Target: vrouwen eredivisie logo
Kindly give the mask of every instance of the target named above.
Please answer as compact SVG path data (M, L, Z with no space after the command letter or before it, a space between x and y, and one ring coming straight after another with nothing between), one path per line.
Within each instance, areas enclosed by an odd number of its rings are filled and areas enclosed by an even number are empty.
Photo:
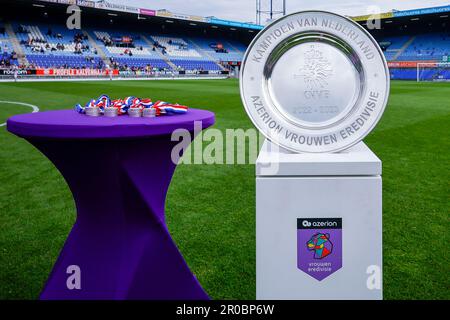
M298 268L312 277L320 281L324 279L342 267L342 218L297 218L297 264Z

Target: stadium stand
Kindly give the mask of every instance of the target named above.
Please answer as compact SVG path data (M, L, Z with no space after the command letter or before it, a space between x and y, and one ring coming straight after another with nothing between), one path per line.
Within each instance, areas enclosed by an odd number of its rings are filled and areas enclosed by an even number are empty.
M203 53L193 39L180 37L175 35L171 36L165 35L150 34L146 35L131 32L93 31L95 38L106 54L109 59L113 59L113 64L118 62L118 66L141 68L149 67L158 69L195 70L202 70L215 71L223 69L217 63L220 59L215 59ZM133 39L128 45L123 45L113 39L122 39L125 38ZM231 60L241 61L242 55L237 59L231 53L228 58Z
M386 47L385 55L388 61L396 60L400 61L441 60L443 56L446 56L450 54L450 33L426 33L420 34L385 37L379 40L381 42L390 44ZM397 57L395 55L399 53Z
M212 59L220 61L241 61L243 57L243 53L246 50L238 51L232 46L227 42L220 40L216 40L201 38L193 38L191 41L196 44L201 51L207 56L211 57Z
M102 68L102 60L98 57L90 57L68 56L64 56L40 54L31 54L26 56L30 64L45 68L87 68Z
M107 59L106 63L120 69L144 69L148 68L160 70L204 70L215 71L224 69L217 63L223 60L227 61L232 60L241 61L242 54L233 49L228 53L210 56L202 53L192 39L173 36L149 34L145 36L136 32L109 30L69 30L65 27L53 24L35 24L13 23L15 34L29 63L35 66L45 68L102 68L106 65L96 48L90 48L86 33L93 37L97 48L101 49ZM242 44L235 45L243 48ZM200 44L204 43L199 39ZM2 33L1 37L5 37Z
M86 40L86 37L78 30L71 30L59 25L50 24L46 25L40 24L33 24L13 23L15 34L20 44L29 64L39 67L46 68L103 68L103 61L97 56L97 52L91 49Z
M8 35L6 31L5 27L3 23L0 23L0 67L10 67L16 65L18 65L17 53L14 51Z
M153 39L155 48L158 50L161 50L162 54L166 55L170 58L175 59L189 59L202 58L202 55L183 39L182 38L166 36L150 35L151 39Z
M86 30L93 38L98 48L102 49L107 59L107 63L118 69L144 70L150 68L154 70L204 70L217 71L223 69L217 62L236 61L241 61L246 48L243 44L222 39L194 37L186 37L151 34L141 34L134 32L120 32L112 30ZM86 35L82 32L71 30L59 25L31 24L13 23L15 34L23 49L29 64L44 68L104 68L104 62L97 51L89 46ZM379 42L384 44L385 54L388 61L439 61L450 54L449 40L450 34L446 33L425 33L419 34L379 37ZM3 25L0 23L1 66L18 65ZM391 75L393 79L415 79L417 75L416 69L401 69L391 68ZM432 78L440 74L438 71L428 70L422 74L423 77ZM122 42L123 39L128 39L129 43Z
M176 64L176 65L178 69L191 70L197 70L202 71L206 70L213 71L222 69L213 61L193 60L180 59L178 60L173 60L173 63Z
M129 33L123 35L115 33L111 33L104 31L94 31L95 38L98 45L102 47L109 57L117 57L125 55L133 56L143 58L143 57L152 58L156 58L159 56L156 54L151 52L144 41L137 35ZM128 39L129 43L125 43L120 41L113 41L116 39ZM120 46L115 44L120 43Z
M450 52L450 48L448 44L450 41L450 34L440 33L430 33L426 34L422 34L416 35L411 43L402 53L396 60L441 60L443 56L447 56Z
M0 67L10 67L18 64L17 54L12 50L9 48L11 48L10 43L4 40L0 40Z
M13 10L0 13L0 67L8 67L21 64L23 68L28 66L39 68L94 69L101 70L112 69L122 72L133 72L142 71L149 73L160 71L164 73L221 73L240 65L248 43L257 33L258 28L251 30L250 25L234 28L240 23L235 22L221 26L196 21L169 19L165 17L141 17L133 15L112 14L102 10L84 8L84 17L88 16L88 23L84 19L82 30L69 30L66 25L65 7L54 4L46 4L39 18L30 13L27 19L17 1L8 1ZM435 80L448 78L448 64L450 64L450 33L448 29L448 14L450 6L434 8L426 8L422 10L398 11L387 14L378 30L368 29L365 19L356 20L371 33L380 44L388 61L393 79L414 79L419 78ZM436 63L440 66L424 67L420 70L420 63ZM17 13L9 17L3 13Z
M62 26L54 25L34 25L16 24L16 35L27 54L43 53L41 54L50 53L64 56L69 55L90 55L95 54L90 49L83 34L77 30L70 30Z
M182 37L178 35L146 34L137 32L109 29L101 29L71 30L62 25L53 24L12 22L12 26L15 32L15 36L20 44L28 63L34 66L44 68L103 68L107 65L123 70L149 69L160 70L220 71L226 68L222 65L230 61L241 61L246 48L245 45L236 41L232 42L224 39L192 37ZM88 40L88 34L96 44L91 47ZM7 38L6 34L0 33L0 39Z
M101 48L108 60L108 64L120 69L136 69L155 68L160 70L163 69L170 69L170 65L155 51L151 49L141 35L131 32L106 31L93 30L89 33L94 36L97 46Z
M89 33L95 41L97 47L101 48L107 59L107 63L120 69L144 69L148 68L162 70L203 70L216 71L224 69L217 63L231 61L241 61L246 48L244 44L223 39L195 37L182 37L175 35L141 34L136 32L108 30L96 30L74 31L58 25L30 24L13 23L17 37L30 64L46 68L54 67L59 68L104 68L104 62L97 51L89 46L85 32ZM424 33L420 34L380 37L379 42L384 44L385 54L388 61L439 61L450 53L449 47L450 33ZM417 76L414 70L402 70L392 69L392 78L399 79L411 79ZM3 52L11 53L8 35L4 32L0 32L0 41L2 41ZM2 56L3 61L9 59L11 64L17 64L17 60ZM128 42L122 42L126 38Z
M399 62L409 62L409 67L398 68L392 67L390 69L391 79L400 80L418 80L416 79L439 81L437 80L449 79L449 72L448 68L425 68L421 69L419 64L419 71L416 64L418 63L441 63L446 61L450 55L450 32L426 32L418 33L412 32L406 35L393 36L383 37L378 40L384 49L384 53L387 61L392 63Z

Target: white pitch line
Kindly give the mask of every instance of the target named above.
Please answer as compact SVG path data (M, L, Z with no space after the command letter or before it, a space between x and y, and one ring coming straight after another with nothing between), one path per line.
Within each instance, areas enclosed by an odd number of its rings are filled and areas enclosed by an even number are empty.
M22 102L10 101L1 101L0 99L0 104L4 103L5 104L13 104L27 106L32 108L33 109L32 113L38 112L39 110L39 108L37 106L30 104ZM1 127L6 125L6 123L1 123L0 126Z

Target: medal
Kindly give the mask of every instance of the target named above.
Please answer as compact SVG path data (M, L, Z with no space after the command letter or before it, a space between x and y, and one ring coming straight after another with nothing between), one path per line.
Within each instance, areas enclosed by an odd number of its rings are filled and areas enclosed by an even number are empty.
M114 117L127 114L131 117L154 117L162 115L168 115L183 114L187 112L188 107L177 103L173 104L163 101L158 101L153 103L151 99L141 99L137 97L131 96L121 99L112 100L106 95L102 95L97 99L91 99L84 107L79 104L75 105L75 111L81 114L85 114L89 116L99 116L102 114L107 117Z
M144 108L143 111L143 117L156 117L156 109L152 107L148 108Z
M107 117L114 117L118 116L118 108L117 108L113 106L109 107L105 107L104 111L104 115Z
M100 116L101 112L100 108L95 106L93 107L87 107L85 108L85 112L87 116L91 116L96 117Z

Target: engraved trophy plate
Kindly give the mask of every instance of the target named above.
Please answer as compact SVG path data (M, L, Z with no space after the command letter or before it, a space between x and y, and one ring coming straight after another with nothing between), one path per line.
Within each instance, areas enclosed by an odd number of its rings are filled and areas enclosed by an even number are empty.
M389 72L383 53L376 42L366 30L351 20L336 14L319 11L306 11L288 15L272 23L257 35L245 53L241 70L240 85L241 95L245 109L255 126L271 141L294 152L334 152L346 149L360 141L371 131L379 120L386 106L389 93Z

